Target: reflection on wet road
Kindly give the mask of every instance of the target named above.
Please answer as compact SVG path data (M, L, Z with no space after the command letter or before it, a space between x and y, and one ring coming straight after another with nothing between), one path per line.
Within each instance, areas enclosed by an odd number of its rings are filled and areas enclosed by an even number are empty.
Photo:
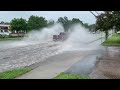
M70 68L64 72L66 73L75 74L84 75L88 76L93 70L94 68L95 70L97 60L98 59L96 58L101 56L101 51L102 53L101 49L97 49L99 50L91 50L90 53L81 60L79 61Z
M120 77L120 58L119 60L120 56L120 47L102 47L96 50L91 51L89 54L82 59L80 60L70 68L69 69L65 71L65 73L72 74L84 75L89 76L94 79L119 79Z

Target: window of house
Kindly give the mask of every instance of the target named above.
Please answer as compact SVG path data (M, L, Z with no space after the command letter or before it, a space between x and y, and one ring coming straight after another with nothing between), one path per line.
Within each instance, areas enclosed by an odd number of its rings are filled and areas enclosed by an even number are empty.
M9 31L5 29L4 32L8 32Z

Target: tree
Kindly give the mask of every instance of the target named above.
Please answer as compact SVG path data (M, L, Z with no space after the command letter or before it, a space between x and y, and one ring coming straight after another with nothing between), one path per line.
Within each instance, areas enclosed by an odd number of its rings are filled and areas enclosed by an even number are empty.
M12 31L16 30L17 32L17 34L20 30L24 31L27 31L28 27L27 26L27 21L25 19L21 18L15 18L10 22L11 28Z
M0 23L3 24L4 24L4 21L1 21Z
M57 21L59 23L60 23L64 24L65 22L64 23L64 18L63 17L59 17Z
M105 38L107 41L108 37L108 31L113 28L113 20L112 16L113 18L111 11L107 11L103 13L98 16L97 15L96 26L96 30L99 30L105 32Z
M31 16L30 17L28 21L28 22L29 29L33 30L31 29L39 29L44 27L47 26L47 21L44 17L34 16L33 15Z
M50 20L48 23L48 27L50 25L54 25L55 21L54 23L54 20Z
M85 28L89 28L89 27L88 23L84 23L83 25Z
M92 32L96 31L95 30L95 24L91 24L90 26L89 24L89 30Z
M83 24L84 23L77 18L73 18L72 21L73 24L78 23L80 23L82 26Z
M106 40L108 36L108 32L111 28L112 30L114 26L115 28L115 33L120 30L120 11L103 11L105 12L101 14L97 17L96 24L96 30L104 31L106 34Z
M65 16L63 17L59 17L57 21L57 22L62 24L66 32L67 30L68 32L69 23L70 23L67 17Z
M82 21L81 21L77 18L72 18L74 19L70 20L65 16L63 17L59 17L57 22L60 23L62 23L63 27L64 27L65 31L68 31L71 25L79 23L83 26L84 25Z
M113 25L115 28L115 33L120 30L120 11L111 11L112 17L112 22L110 22L114 24Z

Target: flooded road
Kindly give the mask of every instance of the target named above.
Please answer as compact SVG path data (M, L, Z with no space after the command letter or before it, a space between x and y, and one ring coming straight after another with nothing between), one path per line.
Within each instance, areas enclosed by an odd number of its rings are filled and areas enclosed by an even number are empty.
M42 61L46 58L53 55L57 54L59 49L59 42L55 43L54 42L50 42L48 43L42 43L30 45L25 45L16 47L16 45L14 48L14 46L11 48L7 47L7 49L5 48L4 50L3 47L0 51L0 71L2 71L14 68L18 68L28 66L35 63Z
M63 53L66 51L71 52L71 51L73 52L77 50L78 51L85 51L87 52L89 50L93 50L98 48L101 42L101 40L96 40L98 41L88 44L80 43L78 44L80 45L76 44L77 46L74 45L73 48L66 49L66 48L63 43L64 43L64 42L51 42L53 41L43 43L32 41L22 40L18 41L14 40L15 41L9 40L11 41L0 41L0 71L1 71L14 68L22 67L32 65L32 64L40 62L51 56L56 54ZM65 45L67 45L66 42L65 42Z
M87 52L91 50L97 49L98 48L100 43L101 43L101 40L99 40L96 42L88 44L90 45L86 44L84 46L84 44L80 46L75 48L75 47L68 50L64 50L64 52L61 48L65 47L62 44L62 42L51 42L41 43L37 43L33 42L35 43L20 41L1 41L0 44L0 71L1 71L14 68L18 68L27 66L40 62L44 61L45 59L53 55L60 54L58 53L63 53L67 51L68 52L73 52L82 51L80 52L84 51ZM96 43L96 47L95 45ZM93 46L94 44L94 48Z
M23 40L19 41L0 41L0 72L6 70L12 69L15 68L19 68L23 67L30 66L34 68L44 65L48 65L48 62L58 63L58 67L61 62L61 65L65 62L69 64L70 63L70 65L69 65L68 65L70 68L67 71L65 68L61 70L66 70L65 73L69 73L76 74L85 75L89 76L93 78L108 78L110 75L111 71L108 70L111 70L119 76L116 77L119 77L120 76L118 72L114 72L116 71L120 71L118 67L115 71L115 66L119 66L119 60L120 54L120 49L118 48L116 49L112 47L105 47L101 46L101 44L104 40L104 38L100 39L97 39L102 35L96 35L98 36L93 36L97 38L93 38L89 40L88 41L86 37L85 41L84 39L79 40L80 37L74 38L69 38L67 41L63 42L55 42L51 41L42 43L37 41L38 42L32 41L27 41ZM116 61L114 61L114 64L110 64L112 62L113 61L109 59L112 58L112 59L116 58ZM106 57L102 60L100 58L102 57ZM108 67L112 67L112 69L107 69ZM75 60L76 57L76 63L75 61L73 62L72 60ZM108 66L107 63L109 63L109 64ZM72 65L71 68L70 66L71 65ZM103 69L104 66L104 71ZM107 61L106 59L107 57ZM107 75L106 73L107 71Z
M8 41L0 41L0 49L5 49L14 47L13 43L18 42L14 40L11 41L11 40Z

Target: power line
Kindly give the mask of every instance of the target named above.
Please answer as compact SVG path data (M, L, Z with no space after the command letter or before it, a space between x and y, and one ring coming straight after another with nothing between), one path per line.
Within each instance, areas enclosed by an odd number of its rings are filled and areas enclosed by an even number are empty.
M95 12L99 15L99 14L96 10Z
M96 17L97 17L92 11L88 11L91 13Z

